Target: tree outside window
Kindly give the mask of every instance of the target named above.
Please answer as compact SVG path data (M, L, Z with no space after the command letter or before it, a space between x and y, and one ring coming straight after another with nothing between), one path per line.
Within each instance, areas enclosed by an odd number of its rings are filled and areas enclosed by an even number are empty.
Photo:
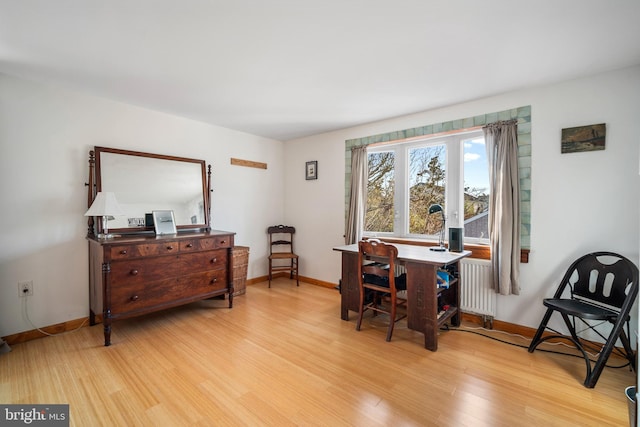
M488 169L483 135L481 130L418 141L399 143L385 147L371 147L368 154L369 177L365 221L365 235L387 235L400 237L437 235L442 227L442 216L428 214L429 207L434 204L442 205L447 216L447 226L464 227L465 239L488 243Z

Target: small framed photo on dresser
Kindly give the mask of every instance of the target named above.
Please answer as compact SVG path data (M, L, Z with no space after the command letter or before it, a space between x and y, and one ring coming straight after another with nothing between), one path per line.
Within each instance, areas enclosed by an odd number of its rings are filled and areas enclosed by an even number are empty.
M177 234L174 213L172 210L154 210L152 212L155 231L156 235L166 235Z

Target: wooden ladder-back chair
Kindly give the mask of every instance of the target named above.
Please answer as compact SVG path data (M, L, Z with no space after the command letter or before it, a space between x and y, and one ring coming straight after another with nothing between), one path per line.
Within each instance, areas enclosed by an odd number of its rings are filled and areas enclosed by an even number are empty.
M371 309L374 315L380 312L388 314L390 318L387 332L386 341L390 341L392 336L395 323L406 317L406 313L397 315L397 307L402 306L406 307L407 300L398 296L398 291L406 290L406 275L401 278L395 278L395 270L398 254L397 247L374 239L359 242L358 265L359 295L360 294L359 313L355 330L360 330L364 312ZM388 308L379 304L384 299L389 300Z
M635 356L630 344L629 332L630 311L638 293L638 268L627 258L612 252L595 252L583 256L571 264L552 298L543 299L543 303L547 310L528 349L532 353L539 344L546 340L559 338L571 341L582 354L586 363L586 375L583 386L593 388L604 368L608 358L619 338L623 347L623 356L628 360L631 367L635 370ZM585 348L591 344L579 336L576 327L576 320L587 329L592 330L603 339L604 343L593 368ZM548 327L548 323L554 311L560 314L568 330L569 335L564 335ZM595 327L604 322L611 324L611 329L607 337ZM547 329L552 333L543 335ZM588 323L595 320L598 324Z
M269 266L269 286L270 288L274 272L288 271L291 280L295 276L297 286L299 286L299 277L298 273L299 257L294 251L293 238L296 231L294 227L282 225L268 227L269 245L270 254L268 258Z

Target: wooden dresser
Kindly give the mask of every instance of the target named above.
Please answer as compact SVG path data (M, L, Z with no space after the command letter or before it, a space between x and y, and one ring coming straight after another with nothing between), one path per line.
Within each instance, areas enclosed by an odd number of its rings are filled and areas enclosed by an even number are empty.
M101 315L104 328L105 347L111 343L111 325L113 321L136 316L221 295L228 294L229 309L233 302L233 283L231 275L233 268L233 259L231 251L234 245L234 233L212 230L205 232L181 233L169 236L126 236L101 239L92 236L88 237L89 245L90 301L90 324L96 325L97 315Z

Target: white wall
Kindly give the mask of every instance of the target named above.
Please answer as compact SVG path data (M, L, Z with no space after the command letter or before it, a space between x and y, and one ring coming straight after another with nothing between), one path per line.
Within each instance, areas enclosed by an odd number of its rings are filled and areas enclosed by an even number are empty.
M18 298L17 282L33 280L35 294L27 299L30 317L37 326L45 326L88 316L88 283L86 219L83 215L87 208L88 151L95 145L204 159L213 169L212 224L214 228L237 232L236 245L251 246L249 277L266 275L266 227L281 222L283 209L283 143L140 108L6 76L0 74L0 337L32 329L22 314L24 298ZM230 156L267 163L267 170L230 165Z
M532 227L530 263L522 265L522 295L515 297L499 297L497 319L535 328L542 314L541 297L549 296L570 261L592 250L614 250L638 261L639 207L638 143L640 108L640 66L588 78L516 92L283 143L61 89L0 75L0 316L0 337L34 328L25 321L17 289L18 281L33 280L35 293L28 300L30 316L39 327L88 316L86 219L82 216L86 209L87 156L90 148L98 145L204 159L213 165L213 227L237 232L236 244L251 247L248 278L266 275L266 226L283 222L297 227L297 250L301 255L301 275L337 284L340 274L340 255L330 249L344 242L344 140L463 118L528 105L532 105ZM560 155L560 134L561 128L607 122L606 151ZM230 156L268 163L268 170L230 166ZM304 180L304 162L318 159L318 180Z
M286 142L285 222L297 226L302 275L336 283L340 276L340 255L330 249L344 242L344 154L345 140L448 121L530 105L532 109L532 181L531 246L530 263L521 265L521 296L498 297L497 319L536 328L543 313L542 298L550 296L568 265L582 254L598 250L609 250L620 253L638 262L639 211L638 140L640 133L640 66L591 77L533 89L517 91L458 105ZM568 154L560 154L560 137L562 128L600 123L607 123L606 147L604 151ZM319 180L304 181L304 161L318 160Z

